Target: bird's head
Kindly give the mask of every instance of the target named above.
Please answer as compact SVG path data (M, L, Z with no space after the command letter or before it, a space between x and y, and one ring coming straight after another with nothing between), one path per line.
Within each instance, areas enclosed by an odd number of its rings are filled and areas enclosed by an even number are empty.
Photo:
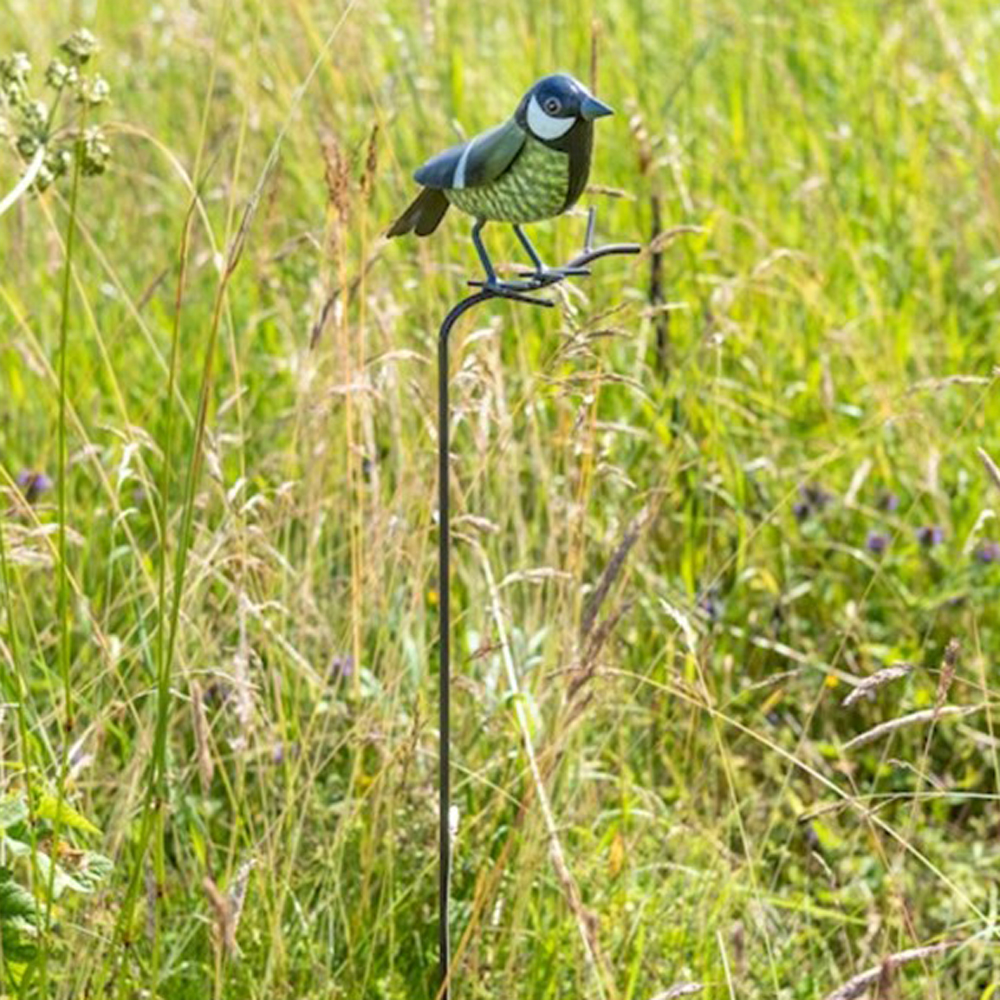
M567 135L574 126L582 122L588 125L596 118L612 114L612 109L594 97L584 85L570 75L561 73L547 76L537 81L523 97L515 116L519 124L539 140L548 143L555 143Z

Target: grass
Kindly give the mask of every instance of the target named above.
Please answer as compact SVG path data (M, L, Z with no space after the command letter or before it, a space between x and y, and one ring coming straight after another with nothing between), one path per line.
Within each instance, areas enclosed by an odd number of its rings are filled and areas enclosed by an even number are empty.
M96 33L114 101L103 117L115 156L108 174L22 199L0 221L0 638L4 794L38 803L43 790L77 810L40 816L27 861L4 844L4 860L52 911L12 997L433 998L434 992L436 706L435 337L439 320L477 267L464 220L452 212L433 240L381 242L380 234L413 194L409 173L439 147L502 119L535 76L560 67L587 79L596 49L599 94L620 112L599 126L591 193L602 239L661 239L662 254L602 262L549 313L496 303L464 320L453 341L454 794L460 813L454 880L456 998L604 996L648 1000L686 981L714 1000L816 1000L894 954L952 941L856 987L884 997L986 1000L997 994L998 615L997 490L976 449L1000 459L997 371L997 70L991 4L948 0L524 3L364 2L69 4L42 14L27 0L0 0L0 56L23 47L40 71L61 40L82 23ZM114 873L98 890L53 898L38 864L54 843L110 856ZM546 259L568 258L583 236L581 216L531 228ZM846 709L839 704L859 681L901 660L914 667ZM0 198L15 186L25 164L6 145L0 153ZM498 260L517 260L514 238L493 226L485 235ZM29 498L22 471L47 472L55 489ZM524 724L552 812L549 825L524 745Z

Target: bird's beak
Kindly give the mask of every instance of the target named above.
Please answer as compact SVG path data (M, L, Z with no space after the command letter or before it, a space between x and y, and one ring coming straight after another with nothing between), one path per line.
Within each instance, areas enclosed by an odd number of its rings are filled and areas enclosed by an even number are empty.
M592 96L593 95L586 95L581 103L580 112L583 118L589 121L601 117L611 115L614 113L612 108Z

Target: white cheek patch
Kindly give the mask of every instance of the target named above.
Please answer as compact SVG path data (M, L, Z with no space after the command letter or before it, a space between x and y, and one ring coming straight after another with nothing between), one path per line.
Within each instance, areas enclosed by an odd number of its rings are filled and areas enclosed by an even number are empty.
M544 112L538 103L536 97L532 96L527 109L527 123L532 133L539 138L545 140L554 140L565 134L575 124L575 117L561 118L551 116Z

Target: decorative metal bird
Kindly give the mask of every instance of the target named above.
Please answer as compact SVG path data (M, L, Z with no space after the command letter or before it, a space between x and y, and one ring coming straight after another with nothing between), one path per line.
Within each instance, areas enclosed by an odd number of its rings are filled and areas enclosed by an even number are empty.
M595 98L584 85L566 73L542 77L524 96L510 120L438 155L424 164L413 176L424 189L387 232L389 238L413 232L422 237L433 233L451 204L476 219L471 236L486 273L485 288L498 288L511 284L499 282L480 235L486 221L510 222L534 266L531 285L546 284L582 269L547 268L520 226L564 213L576 203L587 183L592 152L594 119L614 113L611 108Z

